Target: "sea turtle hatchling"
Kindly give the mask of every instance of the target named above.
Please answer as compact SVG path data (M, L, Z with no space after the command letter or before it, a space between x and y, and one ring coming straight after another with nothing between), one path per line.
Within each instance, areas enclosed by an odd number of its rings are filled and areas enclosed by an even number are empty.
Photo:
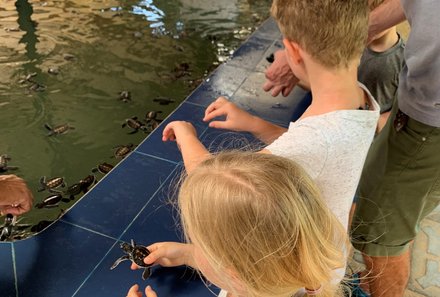
M145 269L142 275L142 279L145 280L150 277L151 273L151 268L150 268L152 264L145 264L143 260L147 256L151 253L150 252L147 247L140 245L136 245L132 239L130 244L124 242L120 244L120 247L126 255L124 255L117 259L111 267L110 269L112 270L122 262L126 260L130 260L137 265Z
M66 124L59 125L52 128L49 124L48 125L47 123L43 126L50 131L47 135L49 136L58 135L66 133L70 129L75 129L75 128L66 123Z
M128 133L131 134L138 132L140 130L145 131L143 132L148 132L148 127L141 121L135 116L127 119L124 120L126 121L122 124L122 128L124 128L126 126L127 126L132 129L132 131Z
M131 152L135 146L135 145L131 143L127 145L122 145L114 147L114 149L116 149L113 156L111 157L119 158L123 158Z
M131 92L126 90L119 92L119 100L120 100L126 103L131 100Z
M114 165L104 162L99 164L94 168L91 169L92 173L100 172L102 174L106 174L111 171L114 167Z
M63 191L55 190L55 189L59 187L65 187L66 185L63 177L58 177L52 178L48 180L47 181L46 176L42 176L40 179L40 183L41 187L38 191L39 192L46 190L46 189L53 193L60 193Z
M9 170L15 170L19 168L15 166L8 166L8 162L12 159L6 154L2 154L1 156L0 154L0 172L5 172Z

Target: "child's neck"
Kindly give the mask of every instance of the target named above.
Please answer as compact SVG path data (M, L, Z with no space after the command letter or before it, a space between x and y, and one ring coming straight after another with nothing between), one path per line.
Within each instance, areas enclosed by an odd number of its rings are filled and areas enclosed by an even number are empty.
M307 64L307 71L312 93L312 103L301 117L304 118L309 116L318 115L339 110L355 110L365 106L366 96L363 90L359 87L357 79L357 62L353 61L348 68L340 69L336 70L323 68L322 66L309 61Z
M369 49L376 52L384 52L388 50L394 46L398 41L399 40L399 36L397 32L396 26L395 26L385 31L377 38L372 41L368 46Z

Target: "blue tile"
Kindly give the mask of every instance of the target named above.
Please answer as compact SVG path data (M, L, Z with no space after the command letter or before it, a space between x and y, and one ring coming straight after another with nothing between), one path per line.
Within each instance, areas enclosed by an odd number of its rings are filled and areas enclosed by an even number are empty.
M279 38L281 35L281 33L275 21L272 17L270 17L258 28L256 32L254 32L253 36L269 39L271 40Z
M0 243L0 291L2 297L15 297L16 295L15 281L13 261L13 244L4 242Z
M62 222L57 222L47 229L35 237L29 238L23 241L14 243L19 296L41 296L48 297L71 296L77 289L83 281L92 271L114 244L114 240L87 231L67 224Z
M269 40L256 37L257 36L252 36L250 39L234 52L231 60L227 62L227 65L231 65L251 70L254 70L256 66L260 61L263 58L264 54L273 42L273 40Z
M227 65L228 64L223 64L218 67L216 71L209 76L187 99L186 101L189 102L201 105L206 107L217 98L220 96L231 97L240 86L246 78L250 73L250 71L245 69Z
M65 221L88 228L118 239L120 235L142 208L151 198L156 191L166 180L176 165L172 163L154 158L135 153L133 153L116 166L116 168L97 184L93 190L82 198L62 219Z
M178 149L176 143L172 141L164 142L162 140L162 135L164 127L170 122L178 120L182 120L190 122L194 125L199 136L207 127L207 124L202 121L204 114L205 108L194 104L182 103L176 111L171 114L162 124L159 128L154 131L144 142L139 145L136 151L142 153L169 160L173 162L179 162L182 160L180 151Z
M133 222L120 239L128 242L132 239L136 242L145 245L149 245L155 242L168 241L182 241L180 230L178 213L174 206L177 195L178 183L184 171L183 166L178 166L169 179L150 202Z

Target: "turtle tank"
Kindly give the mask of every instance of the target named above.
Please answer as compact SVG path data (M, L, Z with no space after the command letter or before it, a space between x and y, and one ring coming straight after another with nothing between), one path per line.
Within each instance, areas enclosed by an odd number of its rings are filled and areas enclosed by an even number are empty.
M191 0L103 0L99 1L67 0L52 1L19 0L15 1L0 1L0 156L2 164L2 174L16 174L26 181L35 198L32 210L18 218L0 217L0 231L7 230L4 240L11 241L23 239L40 231L64 213L102 178L138 144L214 69L229 58L232 53L269 14L270 0L235 0L213 1ZM11 229L11 223L17 226Z

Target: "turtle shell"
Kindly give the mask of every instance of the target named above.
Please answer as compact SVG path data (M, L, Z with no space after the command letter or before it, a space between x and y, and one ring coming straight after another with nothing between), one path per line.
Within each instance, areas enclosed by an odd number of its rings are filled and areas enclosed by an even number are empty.
M144 246L140 246L138 245L134 247L131 255L132 259L131 260L136 264L141 267L147 267L151 266L144 263L144 258L148 256L150 253L150 251Z

